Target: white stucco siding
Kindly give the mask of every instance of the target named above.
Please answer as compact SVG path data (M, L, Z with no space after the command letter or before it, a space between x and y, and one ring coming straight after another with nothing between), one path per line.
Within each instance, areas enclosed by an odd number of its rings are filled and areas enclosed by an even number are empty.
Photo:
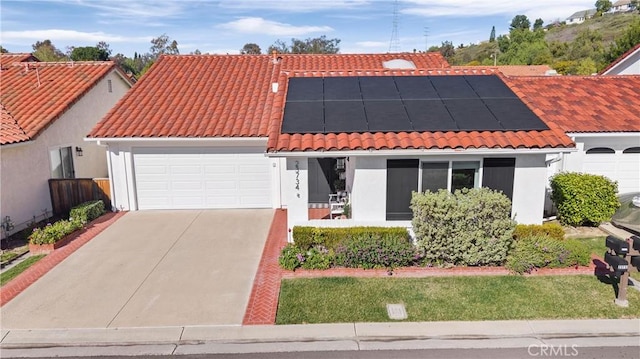
M538 224L542 223L545 200L545 195L547 179L547 170L544 154L532 154L530 155L520 155L516 156L516 164L514 174L514 183L512 203L512 214L517 222L521 224Z
M632 133L613 135L607 134L583 136L576 135L575 140L578 150L577 152L564 155L560 164L555 167L556 171L549 174L552 175L560 171L573 172L580 172L601 175L605 176L618 183L618 193L636 192L640 191L640 154L624 153L625 150L635 147L640 147L640 133ZM611 154L587 154L587 151L594 148L609 148L615 152Z
M610 69L603 74L605 75L635 75L640 74L640 50L636 50L634 53L627 57Z
M51 166L49 156L49 150L69 146L73 148L73 161L76 178L87 178L108 177L107 165L104 147L97 146L95 142L86 142L82 140L93 127L115 104L126 92L129 87L118 74L111 72L75 103L72 107L56 120L31 142L23 145L1 146L1 198L0 209L2 218L9 215L16 226L16 230L35 216L41 220L45 211L50 215L52 208L47 181L51 176ZM78 156L75 150L76 146L82 148L83 156ZM111 80L112 92L108 92L108 80Z
M387 175L386 171L387 163L387 158L381 157L352 157L350 161L355 161L355 166L354 177L351 195L352 207L352 219L355 221L386 221L386 213Z

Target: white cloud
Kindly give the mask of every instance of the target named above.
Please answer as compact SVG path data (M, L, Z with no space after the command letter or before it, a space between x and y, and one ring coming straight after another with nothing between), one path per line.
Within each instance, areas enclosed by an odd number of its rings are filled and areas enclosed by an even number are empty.
M387 47L389 46L389 42L375 41L363 41L359 42L354 43L357 47L366 48L376 48Z
M404 0L400 12L407 14L429 17L440 17L444 16L457 17L474 17L492 15L499 15L514 16L518 14L523 14L531 19L542 18L543 20L550 21L558 18L563 19L577 11L595 7L593 1L577 0L564 0L562 1L554 0L518 1L508 0L496 0L492 1L476 0Z
M220 7L239 10L271 10L287 12L309 12L325 10L340 9L356 9L361 6L368 5L371 1L361 0L290 0L286 1L282 0L220 0Z
M58 0L58 2L70 5L81 6L97 9L102 12L98 15L105 17L121 19L137 20L155 18L166 18L177 17L185 13L189 6L195 3L200 3L203 1L185 0L178 1L156 0L115 1L113 0Z
M87 43L94 44L98 42L103 41L110 43L139 42L149 42L153 37L127 37L116 35L107 34L102 32L83 32L72 30L48 29L46 30L7 31L2 32L0 41L4 44L23 44L27 41L40 41L44 39L49 39L53 42Z
M298 36L312 33L325 32L329 32L333 31L333 28L326 26L299 26L267 20L259 17L245 17L233 21L217 25L220 28L246 34L263 34L275 36Z

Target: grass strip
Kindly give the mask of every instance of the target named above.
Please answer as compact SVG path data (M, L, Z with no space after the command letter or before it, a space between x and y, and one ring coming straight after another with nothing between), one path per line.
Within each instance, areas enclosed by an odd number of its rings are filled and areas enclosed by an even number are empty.
M532 277L510 275L504 276L442 277L418 278L354 278L346 277L334 278L288 279L282 281L276 324L360 322L387 322L386 303L403 303L408 311L408 321L454 321L549 319L630 318L640 317L640 292L628 289L629 308L621 308L614 304L615 293L614 286L609 278L585 275L543 276Z
M45 256L46 255L42 254L38 255L28 257L28 258L2 273L0 273L0 286L4 286L8 282L23 272L27 269Z

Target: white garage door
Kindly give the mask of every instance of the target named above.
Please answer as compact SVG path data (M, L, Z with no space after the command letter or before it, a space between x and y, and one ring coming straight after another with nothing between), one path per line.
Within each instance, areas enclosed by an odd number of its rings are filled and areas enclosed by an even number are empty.
M165 149L141 149L134 151L134 164L138 209L190 209L213 208L271 208L271 185L269 161L259 149L223 149L191 148Z
M587 153L585 156L583 172L602 175L618 182L618 189L619 193L635 192L640 191L640 154L636 153L618 153L613 154L605 153Z

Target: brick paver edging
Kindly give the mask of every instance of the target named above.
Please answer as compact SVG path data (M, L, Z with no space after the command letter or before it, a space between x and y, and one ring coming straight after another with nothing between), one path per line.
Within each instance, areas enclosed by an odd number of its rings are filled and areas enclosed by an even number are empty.
M108 213L100 217L89 223L85 229L78 233L74 239L64 246L55 250L40 260L16 277L0 288L0 307L4 305L14 298L19 294L78 249L96 236L125 214L127 212L118 212L116 213Z
M281 249L287 244L287 210L277 209L274 215L262 255L255 277L252 290L243 320L243 325L271 325L275 323L277 310L281 279L283 270L279 267L278 260Z

